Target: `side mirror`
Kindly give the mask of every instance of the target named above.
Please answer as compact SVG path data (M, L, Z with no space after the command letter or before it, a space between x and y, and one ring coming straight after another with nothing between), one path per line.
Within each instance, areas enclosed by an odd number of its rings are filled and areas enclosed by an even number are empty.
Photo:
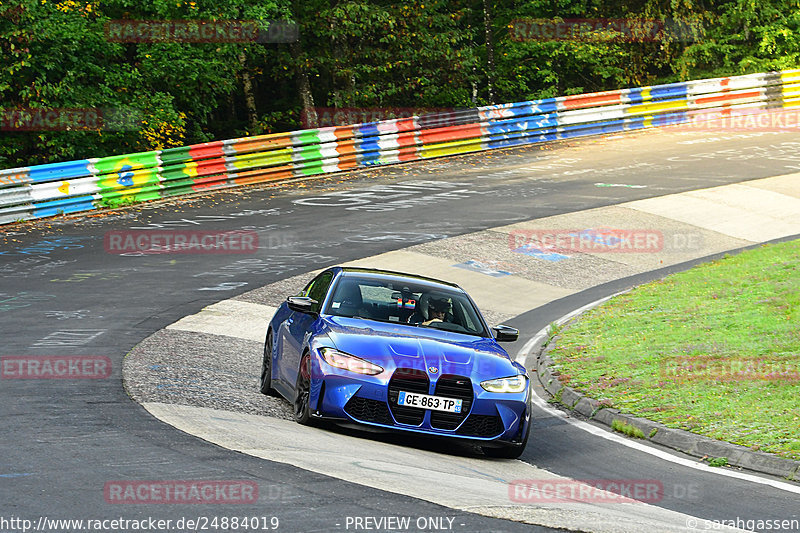
M519 331L512 327L505 325L501 324L492 328L495 335L495 339L499 342L512 342L517 340L519 336Z
M312 313L314 306L319 303L315 300L306 296L291 296L287 298L288 307L292 310L303 313Z

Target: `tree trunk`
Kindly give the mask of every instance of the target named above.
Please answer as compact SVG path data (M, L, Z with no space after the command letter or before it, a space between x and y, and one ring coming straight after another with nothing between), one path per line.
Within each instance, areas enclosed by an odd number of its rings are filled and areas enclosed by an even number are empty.
M483 0L483 9L485 33L485 40L487 59L487 78L488 100L490 104L495 104L494 89L494 52L492 40L492 17L490 0Z
M292 42L290 46L291 55L296 67L296 78L299 96L303 107L303 120L305 128L318 128L318 117L314 106L314 102L306 69L303 63L303 57L301 45L297 42Z
M315 129L319 127L318 115L315 108L306 67L304 53L301 42L302 34L298 34L297 40L291 42L289 46L290 52L295 68L295 76L297 87L299 97L303 108L301 120L305 128L311 129ZM298 18L303 16L299 13L303 4L300 0L291 1L292 19L297 23Z
M246 56L243 49L239 54L238 58L241 68L241 72L243 89L248 122L248 126L250 134L260 134L258 122L258 117L252 80L246 64Z

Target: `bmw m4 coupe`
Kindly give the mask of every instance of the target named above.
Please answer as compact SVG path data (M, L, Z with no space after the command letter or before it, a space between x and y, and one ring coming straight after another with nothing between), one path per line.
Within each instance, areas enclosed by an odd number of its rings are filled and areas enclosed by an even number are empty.
M299 295L287 297L268 324L260 381L262 394L278 393L294 405L294 420L305 425L320 419L469 441L481 446L486 456L516 458L524 451L530 429L530 381L523 366L513 361L498 342L517 340L518 330L504 325L489 328L474 302L458 285L426 277L372 269L333 267L313 278Z

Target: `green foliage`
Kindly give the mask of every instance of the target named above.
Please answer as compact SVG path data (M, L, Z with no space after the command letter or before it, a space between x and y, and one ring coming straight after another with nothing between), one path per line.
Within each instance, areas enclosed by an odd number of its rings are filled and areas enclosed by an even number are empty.
M464 23L471 11L459 2L440 0L422 0L390 4L366 0L350 0L319 8L317 24L303 24L305 43L308 49L314 51L317 80L325 89L321 94L318 87L315 92L320 105L340 107L375 107L379 106L434 107L470 105L471 82L474 77L472 69L477 63L472 48L473 28Z
M800 26L800 3L796 0L772 0L757 3L750 0L715 1L703 18L706 29L702 39L689 45L675 66L683 76L693 76L699 73L716 73L741 74L776 69L795 68L800 58L800 38L797 31Z
M92 109L107 117L120 111L132 113L135 120L129 127L108 127L63 131L41 128L36 131L14 131L0 137L0 156L7 165L25 165L177 146L234 135L235 126L224 118L240 90L239 79L243 65L237 60L240 50L262 62L264 48L257 44L156 42L152 43L119 43L107 38L107 26L110 21L125 18L133 20L211 20L240 19L264 21L288 16L288 11L268 1L253 7L240 0L224 0L212 2L155 2L143 3L120 0L93 2L89 0L20 0L12 5L0 3L0 50L6 59L0 70L0 106L4 109Z
M623 421L619 419L613 419L611 426L613 430L624 434L630 437L635 438L644 438L644 433L640 429L633 425L629 423Z
M300 129L303 102L298 74L305 72L316 107L442 108L479 106L489 102L489 79L493 80L494 102L508 102L725 74L737 74L796 67L800 62L800 0L711 0L707 2L644 0L627 4L605 0L311 0L152 0L18 0L0 3L0 109L101 109L132 113L136 120L131 127L4 132L0 139L0 166L7 167L156 149L244 135ZM115 42L107 37L108 22L116 20L249 20L265 31L274 20L295 22L300 30L299 43L241 42ZM514 40L510 27L518 19L609 19L665 21L691 30L661 35L655 40L626 41L605 30L571 40ZM485 28L488 20L494 63L490 73Z
M714 467L721 467L728 466L728 459L725 457L718 457L716 458L710 458L708 462L709 466Z

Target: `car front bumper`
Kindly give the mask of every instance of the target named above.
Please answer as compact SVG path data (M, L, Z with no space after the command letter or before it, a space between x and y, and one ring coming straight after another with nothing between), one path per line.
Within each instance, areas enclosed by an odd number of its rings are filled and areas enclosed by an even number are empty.
M476 441L484 445L506 445L520 442L530 422L530 387L519 393L492 393L484 390L468 376L443 376L441 380L428 382L426 391L421 383L419 389L410 391L463 399L466 408L460 416L428 410L397 406L396 390L405 390L405 384L385 377L360 375L332 369L322 361L312 372L310 406L315 417L357 423L377 429L406 432ZM447 378L461 382L467 381L456 394L442 393L443 385L438 382Z

